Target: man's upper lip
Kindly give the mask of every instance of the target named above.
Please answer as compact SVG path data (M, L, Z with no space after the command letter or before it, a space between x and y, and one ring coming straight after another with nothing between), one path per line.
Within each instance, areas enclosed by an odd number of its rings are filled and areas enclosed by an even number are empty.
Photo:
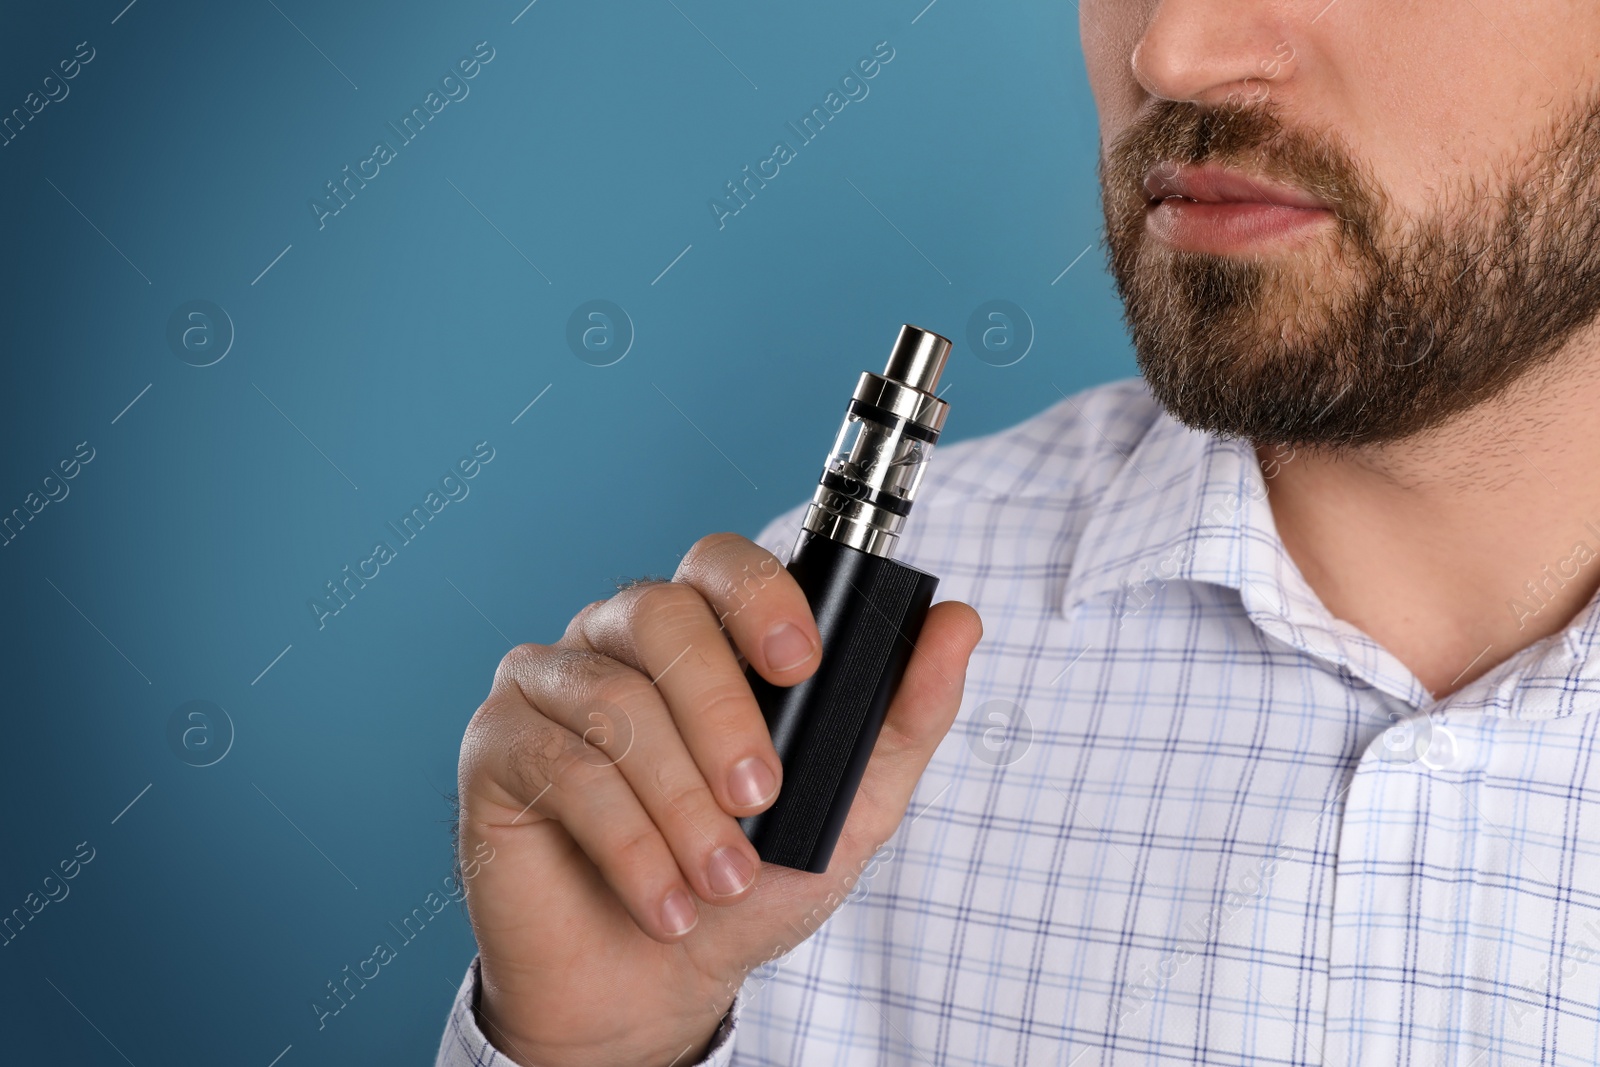
M1196 166L1161 164L1147 172L1143 188L1152 202L1176 196L1204 203L1262 203L1301 208L1327 209L1329 205L1306 191L1261 176L1211 165Z

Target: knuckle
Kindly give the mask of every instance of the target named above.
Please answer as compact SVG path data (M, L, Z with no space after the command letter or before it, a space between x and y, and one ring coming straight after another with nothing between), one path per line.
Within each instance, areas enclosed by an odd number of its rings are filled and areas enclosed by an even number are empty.
M497 667L496 674L496 681L525 677L527 672L538 664L549 650L546 646L530 643L521 643L509 650L502 658Z
M637 627L655 630L665 630L680 626L695 614L705 610L704 601L694 589L680 582L659 582L636 587L632 608L633 619Z
M570 789L579 784L572 779L583 773L586 766L579 758L571 734L553 723L545 722L528 726L513 737L509 743L508 763L512 773L516 776L519 789L527 796L537 794L547 786Z
M601 709L614 709L641 708L653 702L653 687L644 675L624 665L615 663L613 670L596 665L590 669L594 672L589 676L585 702Z
M609 862L623 877L644 879L656 864L657 858L665 847L656 828L646 820L640 825L634 825L619 832L607 847Z
M704 780L697 774L674 773L664 765L656 765L651 777L652 784L658 795L666 801L671 809L683 818L692 821L689 812L715 806L715 802Z
M886 764L898 764L910 755L918 752L923 745L922 739L905 731L892 718L884 720L876 747Z
M679 573L686 573L691 570L697 571L702 567L737 554L742 547L750 543L746 538L732 532L716 532L701 537L685 554L679 568Z
M555 681L564 686L573 687L585 687L602 681L611 675L621 665L609 657L586 649L564 647L557 650L549 660Z
M600 599L589 603L582 608L572 617L564 631L562 641L574 640L583 632L592 616L611 602L607 599Z
M463 798L470 793L474 782L485 776L493 764L494 737L496 732L496 711L493 700L484 703L475 711L464 731L457 762L457 793Z
M501 714L498 701L491 697L476 709L464 729L460 757L461 767L476 766L483 756L485 747L492 744L500 722L504 721Z
M757 558L768 553L759 546L739 534L719 533L702 538L685 556L679 572L701 583L712 585L728 585L736 581L741 572L752 569Z
M711 684L700 695L694 712L697 717L712 724L726 727L731 734L739 732L737 728L746 724L754 701L752 689L742 678L721 680Z
M723 619L735 615L755 602L761 592L773 583L786 583L798 593L798 587L777 557L763 547L738 534L716 534L704 539L685 558L679 573L707 591L707 596L721 608Z

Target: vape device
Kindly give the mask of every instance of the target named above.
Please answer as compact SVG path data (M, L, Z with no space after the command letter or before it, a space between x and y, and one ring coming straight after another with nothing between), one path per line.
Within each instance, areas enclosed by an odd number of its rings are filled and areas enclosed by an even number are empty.
M821 661L812 676L792 687L773 686L750 668L746 673L784 769L779 795L767 810L739 821L763 861L816 873L825 872L892 699L907 666L939 579L891 558L949 406L933 394L951 347L949 339L907 324L901 329L884 373L862 372L786 567L807 596L821 639Z

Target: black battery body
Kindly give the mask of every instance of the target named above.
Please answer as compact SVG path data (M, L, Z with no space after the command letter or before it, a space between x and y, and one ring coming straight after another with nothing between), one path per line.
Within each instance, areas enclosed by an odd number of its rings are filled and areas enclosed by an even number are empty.
M808 598L821 637L822 657L813 675L796 685L784 688L765 681L752 668L746 671L784 770L779 796L767 810L739 821L763 861L816 873L825 873L892 699L907 666L939 581L935 576L889 558L873 555L818 535L803 535L786 566Z

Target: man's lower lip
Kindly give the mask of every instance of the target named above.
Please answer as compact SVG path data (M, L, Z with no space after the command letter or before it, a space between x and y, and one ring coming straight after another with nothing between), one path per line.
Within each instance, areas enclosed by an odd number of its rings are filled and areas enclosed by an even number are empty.
M1148 209L1146 221L1148 232L1175 250L1220 253L1260 250L1265 246L1297 236L1334 219L1333 213L1327 209L1298 207L1258 202L1198 202L1174 197L1166 199Z

